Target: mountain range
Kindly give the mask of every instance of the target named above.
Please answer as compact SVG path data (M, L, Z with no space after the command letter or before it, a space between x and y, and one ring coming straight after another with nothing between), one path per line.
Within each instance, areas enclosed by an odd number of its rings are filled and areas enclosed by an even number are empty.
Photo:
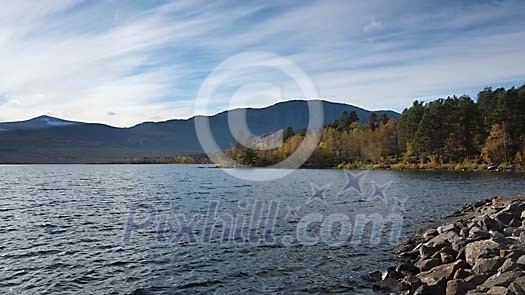
M99 163L125 161L131 158L156 157L169 157L185 154L198 154L203 152L195 132L194 117L187 119L177 119L160 122L147 122L125 128L118 128L103 124L69 121L47 116L41 116L25 121L0 123L0 163L8 164L41 163ZM308 127L308 105L306 100L291 100L263 108L245 108L248 125L253 134L259 135L287 128L299 129ZM216 141L221 148L226 148L234 144L235 140L228 126L228 110L208 117L212 132ZM322 101L323 105L325 124L338 119L344 111L355 111L362 123L367 121L372 112L349 104ZM374 111L379 116L384 114L391 118L396 118L400 115L393 111ZM243 109L230 110L235 112Z

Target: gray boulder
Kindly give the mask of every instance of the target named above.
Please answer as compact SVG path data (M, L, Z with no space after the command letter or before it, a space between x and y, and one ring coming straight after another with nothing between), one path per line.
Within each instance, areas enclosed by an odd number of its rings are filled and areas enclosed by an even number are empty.
M473 266L474 266L479 257L489 257L495 255L495 253L499 253L499 250L501 246L500 244L492 240L480 240L482 241L477 241L467 244L465 248L465 256L466 262Z
M469 232L468 235L469 239L474 240L482 240L490 238L490 236L489 232L482 230L478 227L472 227Z
M463 279L464 279L472 275L472 272L469 270L463 269L461 268L457 270L453 277L454 280Z
M448 280L452 279L456 271L461 268L467 268L468 266L465 262L461 260L454 261L456 262L437 266L428 271L420 273L416 276L421 280L421 282L425 283L429 285L434 285L438 284L444 280Z
M523 255L519 257L517 261L517 264L524 266L525 264L525 255Z
M446 295L464 295L469 289L464 280L460 279L456 280L451 280L447 282L446 293Z
M494 219L489 216L485 215L482 216L477 218L476 217L477 221L476 222L477 226L486 231L492 230L497 231L502 231L505 226L501 221Z
M501 273L510 271L515 270L519 268L519 265L514 262L511 258L507 258L502 265L498 270Z
M494 257L490 258L479 258L472 269L475 274L481 274L483 273L492 274L496 273L499 267L504 263L504 259L499 257Z
M437 228L437 232L440 234L442 234L451 231L457 231L455 224L451 223L452 224L448 224L440 226Z
M443 285L447 283L444 280L442 283L434 285L423 284L413 292L414 295L445 295L445 288L447 288Z
M497 287L493 287L488 290L487 294L502 295L512 295L512 294L507 288L499 286L495 286Z
M417 262L416 262L415 266L422 272L427 271L441 264L442 264L441 260L437 258L431 258L429 259L421 260Z
M525 295L525 276L520 276L522 277L519 277L515 280L509 285L509 290L515 294L518 295Z
M491 288L494 287L498 286L507 287L518 278L524 274L520 271L511 271L513 272L499 273L487 279L484 283L479 286L478 285L478 290L481 291L486 291Z

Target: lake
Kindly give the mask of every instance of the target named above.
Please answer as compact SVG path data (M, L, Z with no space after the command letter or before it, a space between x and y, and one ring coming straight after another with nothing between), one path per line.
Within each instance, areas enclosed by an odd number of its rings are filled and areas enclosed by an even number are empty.
M348 181L343 170L298 170L284 178L269 182L250 182L237 179L218 169L200 165L29 165L25 166L0 166L1 187L0 201L0 253L1 257L0 288L1 293L34 294L52 293L63 294L154 294L203 293L306 293L342 292L360 294L374 294L365 278L370 271L384 269L396 262L390 241L395 226L386 224L378 242L371 241L373 226L366 226L361 242L355 243L345 230L355 231L359 216L401 216L401 237L408 235L430 223L456 211L464 204L497 195L508 196L524 193L525 175L516 173L368 171L360 183L361 194L357 189L342 190ZM323 224L332 224L332 236L323 235ZM259 173L275 173L269 169L261 169ZM307 227L303 227L308 216L311 222ZM354 177L361 171L351 171ZM308 235L301 239L300 232Z

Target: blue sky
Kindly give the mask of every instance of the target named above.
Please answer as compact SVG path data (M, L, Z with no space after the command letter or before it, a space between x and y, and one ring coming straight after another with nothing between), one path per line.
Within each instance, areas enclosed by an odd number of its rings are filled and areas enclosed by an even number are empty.
M306 97L297 83L277 68L265 67L245 67L250 61L239 60L233 64L234 74L218 86L208 109L195 109L195 99L205 78L224 60L246 52L257 51L270 52L294 63L306 73L317 87L320 98L354 104L369 109L391 109L400 111L415 99L432 99L453 94L469 94L473 96L484 86L501 86L522 85L525 81L525 1L350 1L154 1L8 0L3 2L0 14L0 121L17 120L47 114L73 120L105 123L117 126L130 126L143 121L185 118L197 113L212 113L233 107L246 106L262 107L283 100Z

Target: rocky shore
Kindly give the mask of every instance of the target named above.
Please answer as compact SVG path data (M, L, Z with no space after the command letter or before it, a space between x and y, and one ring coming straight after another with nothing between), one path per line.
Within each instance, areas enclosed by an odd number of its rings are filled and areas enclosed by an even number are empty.
M392 267L383 272L374 272L369 275L374 287L397 294L430 294L435 295L444 294L448 295L459 294L525 294L525 197L507 198L496 197L473 204L469 204L437 225L429 227L426 231L402 242L394 251L404 260L396 267Z

